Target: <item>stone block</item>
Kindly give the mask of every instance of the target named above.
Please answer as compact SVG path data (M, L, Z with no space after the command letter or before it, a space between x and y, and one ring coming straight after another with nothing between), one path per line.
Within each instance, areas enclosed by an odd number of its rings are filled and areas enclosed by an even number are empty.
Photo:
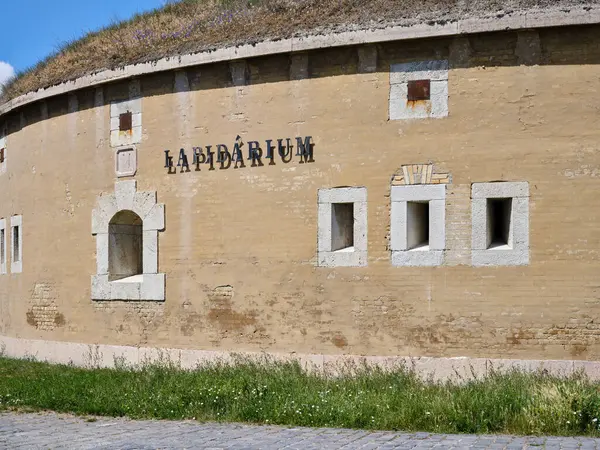
M109 271L109 235L106 233L98 233L96 236L96 251L97 273L99 275L107 275Z
M347 188L340 188L320 189L318 192L318 203L342 203L363 202L367 202L367 191L365 187L349 187Z
M118 211L129 210L133 210L133 205L134 199L136 192L136 180L129 180L127 181L122 181L115 183L115 195L117 206Z
M127 301L140 300L140 290L142 283L131 281L118 280L116 281L110 282L110 300L122 300Z
M155 230L149 230L147 231L143 231L143 237L142 241L143 245L143 274L156 274L158 271L158 232Z
M165 285L166 277L164 273L158 274L144 274L144 280L142 284L140 290L140 300L153 301L165 301Z
M152 208L148 213L143 219L143 227L144 231L151 230L164 230L165 226L165 219L164 204L155 204Z
M422 185L410 185L406 186L391 186L391 198L392 202L397 201L420 201L441 200L445 200L446 196L446 186Z
M521 30L517 32L517 42L515 50L515 55L517 56L519 64L532 65L540 64L542 57L542 51L539 33L537 30Z
M232 82L234 86L247 86L249 79L249 75L246 60L239 60L237 61L231 61L229 64Z
M529 249L522 250L508 249L488 249L484 250L472 250L472 266L512 266L529 265Z
M318 256L318 265L324 267L363 267L367 266L367 252L361 251L338 251L336 252L321 252Z
M529 197L529 182L491 182L489 183L472 183L472 198L506 198L525 197Z
M444 252L440 250L425 250L413 249L415 250L392 251L392 266L438 266L443 264L443 258Z
M134 199L133 206L133 210L141 219L145 218L157 201L157 196L156 191L152 191L148 192L136 192Z
M448 60L434 60L432 61L422 61L390 65L390 83L393 85L400 84L404 84L412 80L422 80L427 79L433 81L448 81Z
M115 170L117 177L132 176L136 174L137 168L137 151L135 146L117 149L115 155Z
M429 247L431 251L440 250L445 250L446 246L445 225L445 200L431 200L429 203L429 227L430 231L429 236Z
M131 112L133 115L142 113L142 98L135 98L133 99L115 102L112 102L110 108L110 118L119 118L120 115L129 112Z
M110 284L108 280L108 274L102 275L93 275L91 278L91 298L94 300L111 300L111 288Z
M308 54L304 53L291 54L290 73L290 80L303 80L309 78Z
M332 207L331 203L318 203L318 219L317 242L318 252L331 252L331 237L332 223L331 221Z
M407 239L407 231L406 227L407 221L407 202L403 201L392 201L391 206L390 246L392 250L405 250L408 248Z
M378 60L377 47L374 45L367 45L358 47L359 72L364 73L371 73L376 72L377 68L377 58Z

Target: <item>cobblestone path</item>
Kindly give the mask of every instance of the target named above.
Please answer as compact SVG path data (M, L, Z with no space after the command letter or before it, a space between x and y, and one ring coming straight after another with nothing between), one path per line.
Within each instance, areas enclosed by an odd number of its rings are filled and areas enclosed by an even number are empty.
M534 449L600 449L600 439L578 438L493 436L451 435L420 433L372 432L358 430L293 428L231 424L201 424L194 422L136 421L121 419L99 418L95 420L48 413L40 414L26 414L0 413L0 447L8 449L223 449L299 449L303 450L350 449L372 450L377 449Z

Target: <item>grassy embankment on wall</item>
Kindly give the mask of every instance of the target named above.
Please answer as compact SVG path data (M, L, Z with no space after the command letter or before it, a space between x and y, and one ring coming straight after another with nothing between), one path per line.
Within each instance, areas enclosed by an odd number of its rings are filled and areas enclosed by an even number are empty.
M363 428L377 430L395 430L458 433L501 433L599 436L600 385L581 376L558 378L542 374L509 373L493 375L485 379L457 384L424 382L408 369L399 369L389 372L369 368L354 369L354 374L328 377L306 372L295 363L258 363L244 362L234 365L219 364L190 371L181 370L174 363L148 364L137 370L124 367L116 369L87 369L36 362L0 358L0 410L34 411L47 410L84 415L120 416L159 419L244 422L301 426Z
M169 57L247 44L251 45L265 41L359 30L379 29L390 26L409 26L417 24L442 25L464 18L492 18L534 10L539 11L553 8L559 11L582 5L580 0L473 0L466 2L451 0L337 0L333 1L313 0L174 0L157 9L138 14L123 22L116 22L59 46L54 53L9 81L0 97L0 104L24 94L97 72ZM594 1L587 0L583 3L593 5Z

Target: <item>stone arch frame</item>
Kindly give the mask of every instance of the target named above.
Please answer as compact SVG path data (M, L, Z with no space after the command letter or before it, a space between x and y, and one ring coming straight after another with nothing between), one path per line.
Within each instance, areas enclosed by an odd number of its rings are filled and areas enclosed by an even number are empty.
M97 273L92 276L91 289L92 300L114 300L165 301L165 273L158 273L158 232L165 229L165 211L164 204L158 204L156 191L142 192L137 192L137 184L135 180L116 182L114 193L100 195L97 200L97 206L92 212L92 233L96 238L96 251ZM134 211L143 221L143 273L140 280L133 281L126 279L109 281L109 224L111 220L119 211Z

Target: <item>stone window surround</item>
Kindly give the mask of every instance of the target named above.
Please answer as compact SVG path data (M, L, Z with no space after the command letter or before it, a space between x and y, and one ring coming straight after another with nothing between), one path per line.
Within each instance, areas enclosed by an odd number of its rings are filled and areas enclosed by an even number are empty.
M448 60L430 60L396 64L390 66L389 120L398 120L434 118L448 117ZM408 101L408 81L430 80L430 99L413 102Z
M438 266L443 264L445 245L445 209L446 185L408 185L404 186L391 186L391 216L390 243L393 266ZM429 246L424 248L409 249L408 242L408 202L429 202Z
M4 252L3 256L0 251L0 274L7 274L7 266L8 242L8 237L9 233L6 227L6 219L2 218L0 221L0 230L4 230Z
M473 183L471 188L472 208L472 266L502 266L529 265L529 182L491 182L489 183ZM496 198L512 198L511 213L511 223L510 230L512 245L508 248L487 248L487 200Z
M336 188L318 189L318 240L317 244L318 256L318 266L329 267L362 267L367 266L367 189L363 187L342 187ZM332 205L337 203L353 203L354 225L353 231L354 245L352 252L345 249L331 252L332 244Z
M165 211L164 204L158 204L156 191L146 192L137 192L137 184L135 180L115 182L115 193L100 195L97 200L97 206L92 212L92 234L96 236L96 250L97 274L92 276L91 289L91 296L93 300L112 300L165 301L165 273L158 273L158 232L165 229ZM109 222L119 211L130 210L143 219L143 274L119 280L109 281L108 257L109 251Z
M11 258L11 273L22 273L23 253L23 240L22 219L22 215L16 215L11 217L10 224L10 236ZM13 238L14 228L18 228L18 257L15 259L14 236Z
M111 147L121 147L130 146L141 143L142 137L142 99L140 95L136 97L132 97L128 100L116 101L111 102L110 107L110 139ZM131 112L132 129L128 131L120 131L120 115Z
M136 145L131 145L127 146L120 146L115 149L115 172L118 177L123 177L134 176L137 171L137 149ZM129 157L130 166L121 166L122 161L121 156L127 154Z

